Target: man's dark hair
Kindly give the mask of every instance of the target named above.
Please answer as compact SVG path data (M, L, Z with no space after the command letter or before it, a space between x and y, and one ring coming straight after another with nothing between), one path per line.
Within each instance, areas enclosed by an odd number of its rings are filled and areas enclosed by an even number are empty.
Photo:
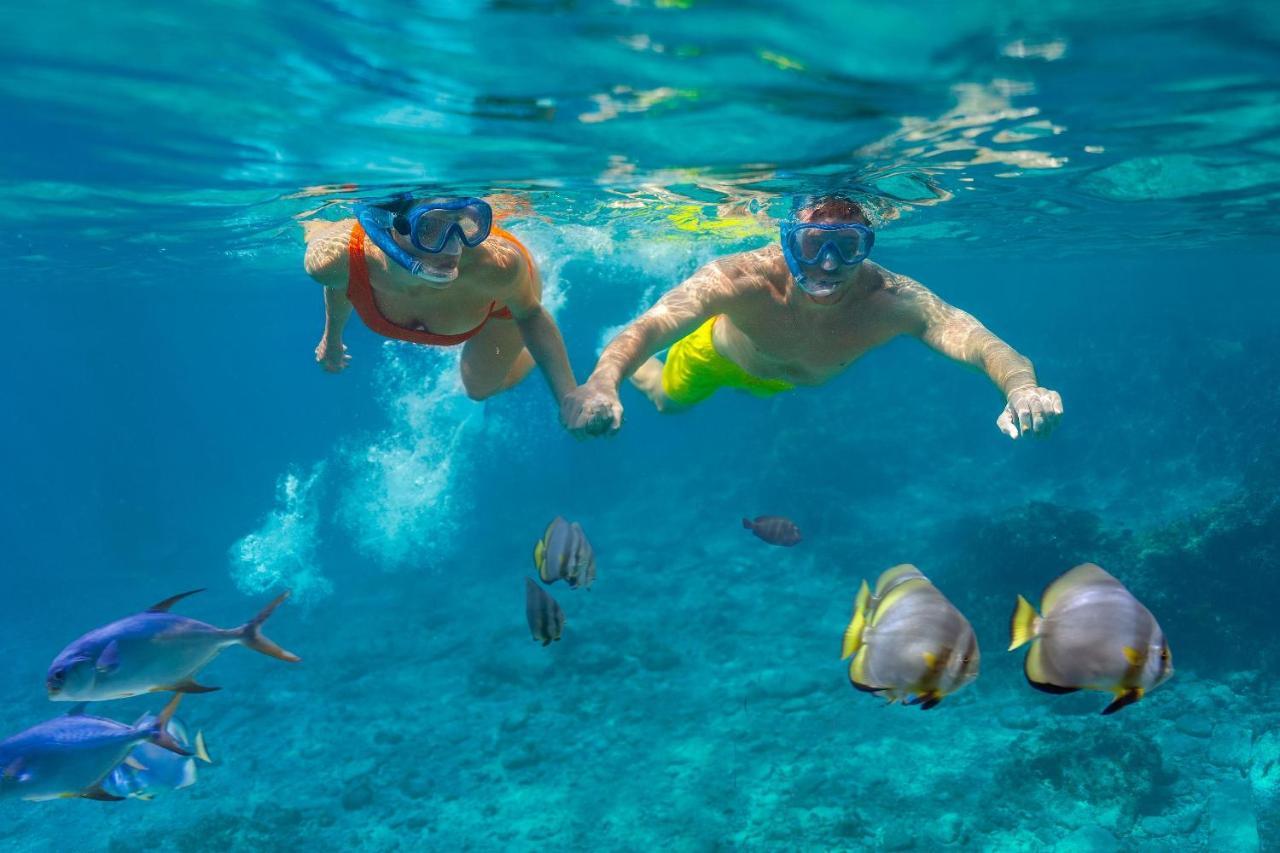
M810 221L821 218L847 222L854 222L870 227L871 223L862 206L858 202L846 195L838 193L828 193L797 198L793 210L793 218L802 221Z

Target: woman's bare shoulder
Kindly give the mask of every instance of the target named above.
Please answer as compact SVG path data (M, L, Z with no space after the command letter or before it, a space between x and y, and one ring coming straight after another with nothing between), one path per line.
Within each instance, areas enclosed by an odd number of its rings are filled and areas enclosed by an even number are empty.
M346 256L353 220L348 219L339 221L311 220L301 223L306 247L304 259L304 268L308 275L328 286L332 286L337 278L346 276Z

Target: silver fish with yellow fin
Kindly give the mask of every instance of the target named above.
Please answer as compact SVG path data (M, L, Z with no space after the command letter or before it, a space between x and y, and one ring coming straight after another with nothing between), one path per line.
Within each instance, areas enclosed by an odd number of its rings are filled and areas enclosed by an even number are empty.
M891 703L905 699L907 704L918 704L924 711L936 707L944 698L978 677L980 654L975 634L969 622L914 565L902 564L880 574L873 592L864 579L856 599L853 616L845 632L842 647L842 660L853 656L848 675L855 688L887 697Z
M565 620L563 611L556 601L530 578L526 577L526 617L533 639L541 642L544 647L554 641L560 641Z
M177 744L193 754L184 757L148 742L137 745L125 760L112 771L102 783L103 789L111 795L148 801L154 800L157 795L193 786L197 780L197 761L212 764L202 732L197 731L194 738L190 737L187 728L176 716L169 720L165 730ZM135 724L135 728L154 724L156 717L145 713Z
M1085 689L1113 693L1114 699L1101 713L1107 716L1137 701L1173 674L1171 653L1166 639L1154 616L1117 579L1095 564L1085 563L1070 570L1051 583L1041 597L1041 617L1026 599L1019 595L1011 623L1011 651L1031 641L1023 669L1030 684L1042 691L1059 694Z
M534 549L534 563L540 578L545 583L550 584L563 578L571 589L580 586L589 588L596 576L596 560L594 551L580 524L576 522L568 522L558 515L549 525Z

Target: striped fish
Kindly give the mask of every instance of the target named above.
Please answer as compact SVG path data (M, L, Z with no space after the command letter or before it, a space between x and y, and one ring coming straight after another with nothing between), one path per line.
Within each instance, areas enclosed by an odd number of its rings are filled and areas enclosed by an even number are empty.
M572 589L582 586L589 588L596 576L596 561L594 550L579 523L575 522L570 523L558 515L548 526L543 536L535 546L533 557L540 579L548 585L563 578Z
M903 564L885 571L878 579L874 591L863 580L856 600L852 619L843 635L842 660L853 656L848 675L855 688L887 697L891 703L904 699L926 710L936 707L944 698L978 677L980 654L975 633L967 620L914 565Z
M802 539L800 531L796 524L787 518L779 516L759 516L753 521L743 517L742 524L744 528L750 530L760 539L770 544L790 547L798 544Z
M1059 577L1046 588L1041 599L1042 616L1020 595L1011 621L1011 651L1031 641L1023 669L1029 683L1042 691L1061 694L1086 689L1113 693L1114 700L1101 712L1107 716L1141 699L1145 694L1172 676L1173 670L1168 642L1154 616L1114 577L1095 564L1081 564Z
M560 641L565 620L564 613L556 601L531 578L526 578L526 616L533 639L541 642L544 647L554 641Z

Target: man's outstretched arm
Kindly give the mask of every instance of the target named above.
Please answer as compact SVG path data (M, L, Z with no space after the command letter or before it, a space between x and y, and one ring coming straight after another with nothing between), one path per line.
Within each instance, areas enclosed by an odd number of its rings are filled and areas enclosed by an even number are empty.
M711 262L660 298L658 302L620 332L606 347L588 381L566 397L562 410L562 421L575 436L613 434L621 427L622 408L618 392L619 385L655 354L691 332L712 315L723 312L729 301L734 287L732 279L721 269L718 262Z
M904 287L904 295L912 313L917 336L935 350L955 360L972 366L984 372L1006 397L1007 405L997 420L997 427L1012 438L1029 433L1043 436L1050 433L1063 415L1061 396L1056 392L1039 386L1032 363L991 332L973 316L947 303L919 284L913 282Z

